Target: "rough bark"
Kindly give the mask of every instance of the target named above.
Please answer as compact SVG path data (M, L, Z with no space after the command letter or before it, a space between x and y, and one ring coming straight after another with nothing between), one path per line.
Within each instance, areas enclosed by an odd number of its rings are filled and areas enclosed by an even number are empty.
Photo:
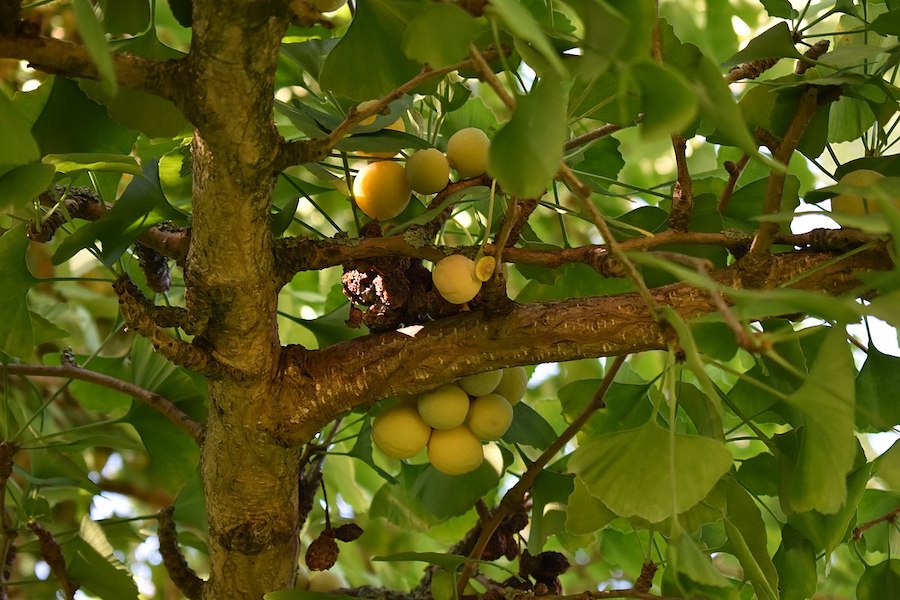
M196 127L193 143L193 230L185 275L188 309L205 315L206 327L200 336L229 374L209 382L209 415L201 462L210 530L211 573L202 597L219 600L261 598L264 594L293 584L298 548L298 492L299 448L279 445L256 426L258 408L271 394L280 348L276 324L277 289L269 219L275 175L273 164L279 141L272 119L274 76L280 40L286 27L286 1L194 1L193 38L188 67L196 94L194 104L185 111Z

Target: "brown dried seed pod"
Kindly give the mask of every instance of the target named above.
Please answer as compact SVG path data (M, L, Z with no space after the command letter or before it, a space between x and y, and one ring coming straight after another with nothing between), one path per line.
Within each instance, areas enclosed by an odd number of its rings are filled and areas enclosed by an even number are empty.
M307 566L310 570L317 571L329 570L335 563L339 553L339 549L335 539L333 529L326 529L308 546L305 556Z
M145 276L147 285L150 289L158 293L163 293L169 290L171 281L168 259L160 253L152 248L136 242L134 245L136 255L138 256L139 265Z
M338 540L344 542L351 542L359 538L365 531L358 525L354 523L346 523L334 529L334 537Z

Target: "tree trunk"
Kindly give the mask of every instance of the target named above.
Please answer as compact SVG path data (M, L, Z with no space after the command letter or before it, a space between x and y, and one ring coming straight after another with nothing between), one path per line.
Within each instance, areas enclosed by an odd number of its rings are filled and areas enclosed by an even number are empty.
M187 303L196 321L197 333L222 368L221 376L209 380L209 416L201 463L210 530L211 573L202 597L219 600L261 598L265 593L293 585L298 549L298 485L299 447L281 447L257 427L259 405L272 395L280 350L276 320L277 288L270 220L271 197L277 175L273 167L279 138L272 121L274 74L280 40L286 27L286 2L233 0L224 2L194 0L193 39L188 69L196 96L184 99L196 128L192 148L193 170L193 231L186 272Z

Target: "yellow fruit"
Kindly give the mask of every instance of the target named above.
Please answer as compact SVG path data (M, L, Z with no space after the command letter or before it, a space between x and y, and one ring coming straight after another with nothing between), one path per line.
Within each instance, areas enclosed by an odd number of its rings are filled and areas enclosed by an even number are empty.
M469 428L463 425L449 430L434 430L428 445L428 457L432 465L440 471L448 475L461 475L477 469L481 464L484 458L481 442Z
M357 105L357 111L367 110L378 102L378 100L368 100L363 102L362 102ZM359 122L359 125L365 126L370 125L376 121L377 114L373 114Z
M406 181L404 166L394 161L379 161L368 164L360 170L353 182L354 197L359 208L368 216L373 219L384 220L392 218L400 214L406 207L410 201L411 190Z
M434 148L430 148L417 151L410 156L406 163L406 175L408 183L413 190L422 194L433 194L443 189L448 184L450 168L448 160L440 151Z
M507 431L512 422L513 416L513 410L511 404L503 397L497 394L489 394L476 398L471 402L467 422L468 426L474 434L482 440L497 440Z
M320 571L312 574L309 581L308 591L317 592L327 592L347 587L347 582L338 574L331 571Z
M463 178L474 177L483 174L486 170L490 141L486 134L480 129L473 127L468 127L460 130L453 134L448 141L446 154L450 163Z
M490 256L483 256L476 262L475 273L476 278L483 282L487 282L492 277L496 267L496 259Z
M430 426L423 421L415 407L407 404L400 404L389 408L380 413L374 420L372 426L372 439L376 446L385 454L391 457L400 459L412 457L421 451L427 444L432 431Z
M495 370L468 376L459 380L459 386L468 394L472 396L483 396L494 392L502 377L502 370Z
M387 159L394 157L398 152L385 151L383 152L359 152L358 154L368 157ZM396 131L403 133L405 132L405 125L402 119L398 119L384 129Z
M497 394L503 397L513 406L523 398L527 388L528 378L525 368L521 366L507 368L503 370L501 379L493 393Z
M849 193L842 193L832 198L831 203L833 211L854 215L861 215L878 212L879 208L874 194L865 196ZM859 169L848 173L839 180L839 184L846 184L863 187L868 186L884 178L880 172L864 169Z
M498 476L502 476L505 468L505 466L503 454L499 446L495 442L490 442L482 446L485 459L494 469Z
M471 300L480 290L482 282L475 277L475 263L467 257L458 254L446 257L436 263L432 276L433 282L439 293L449 302L456 304L462 304Z
M347 3L347 0L310 0L310 3L319 11L324 13L336 11L337 10Z
M455 428L463 424L466 418L469 408L469 399L465 391L457 385L451 384L446 384L421 396L418 401L418 412L424 422L433 428L443 430Z

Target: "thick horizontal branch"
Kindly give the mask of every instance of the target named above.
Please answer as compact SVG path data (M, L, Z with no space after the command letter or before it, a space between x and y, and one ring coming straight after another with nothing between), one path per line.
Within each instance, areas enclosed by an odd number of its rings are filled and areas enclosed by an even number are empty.
M395 395L416 394L469 374L512 366L623 354L666 348L666 343L644 301L636 293L520 305L511 302L506 312L473 311L419 326L366 336L312 352L298 347L286 347L281 358L282 394L272 398L259 417L263 425L285 444L303 443L337 415L373 400ZM741 262L710 274L722 286L740 288L746 279L758 280L769 289L798 278L795 288L842 294L860 287L857 272L890 269L893 263L881 247L836 260L834 253L803 251L773 255L765 273L746 274ZM673 307L687 321L718 310L708 292L681 283L652 289L653 298L661 305Z
M0 37L0 57L25 60L34 68L48 73L77 78L100 79L98 69L84 46L47 37L29 36L18 36L14 37ZM123 53L112 55L116 78L119 84L125 87L145 91L175 101L182 91L179 82L180 60L157 61Z
M156 393L131 383L100 373L72 365L63 365L59 366L45 365L7 364L4 368L10 375L52 377L81 380L114 390L128 395L156 410L165 417L174 425L192 437L198 444L202 443L204 432L203 425L192 419L171 401Z
M276 261L287 282L294 273L312 270L319 270L355 261L388 256L404 256L432 261L438 260L446 255L446 247L424 242L417 234L402 235L356 239L336 238L325 239L287 238L276 241ZM572 263L584 263L607 275L617 275L618 271L604 245L587 245L573 248L543 249L507 247L503 249L502 256L504 263L538 265L553 268ZM674 245L692 245L717 246L732 250L748 246L751 238L749 233L744 237L730 233L685 232L668 230L652 236L633 238L619 242L624 251L640 251ZM776 237L776 243L800 248L825 251L845 251L875 240L872 235L854 229L818 229L802 234L781 234ZM481 246L455 247L454 252L474 256ZM483 248L486 255L494 255L496 251L494 244L488 244Z

